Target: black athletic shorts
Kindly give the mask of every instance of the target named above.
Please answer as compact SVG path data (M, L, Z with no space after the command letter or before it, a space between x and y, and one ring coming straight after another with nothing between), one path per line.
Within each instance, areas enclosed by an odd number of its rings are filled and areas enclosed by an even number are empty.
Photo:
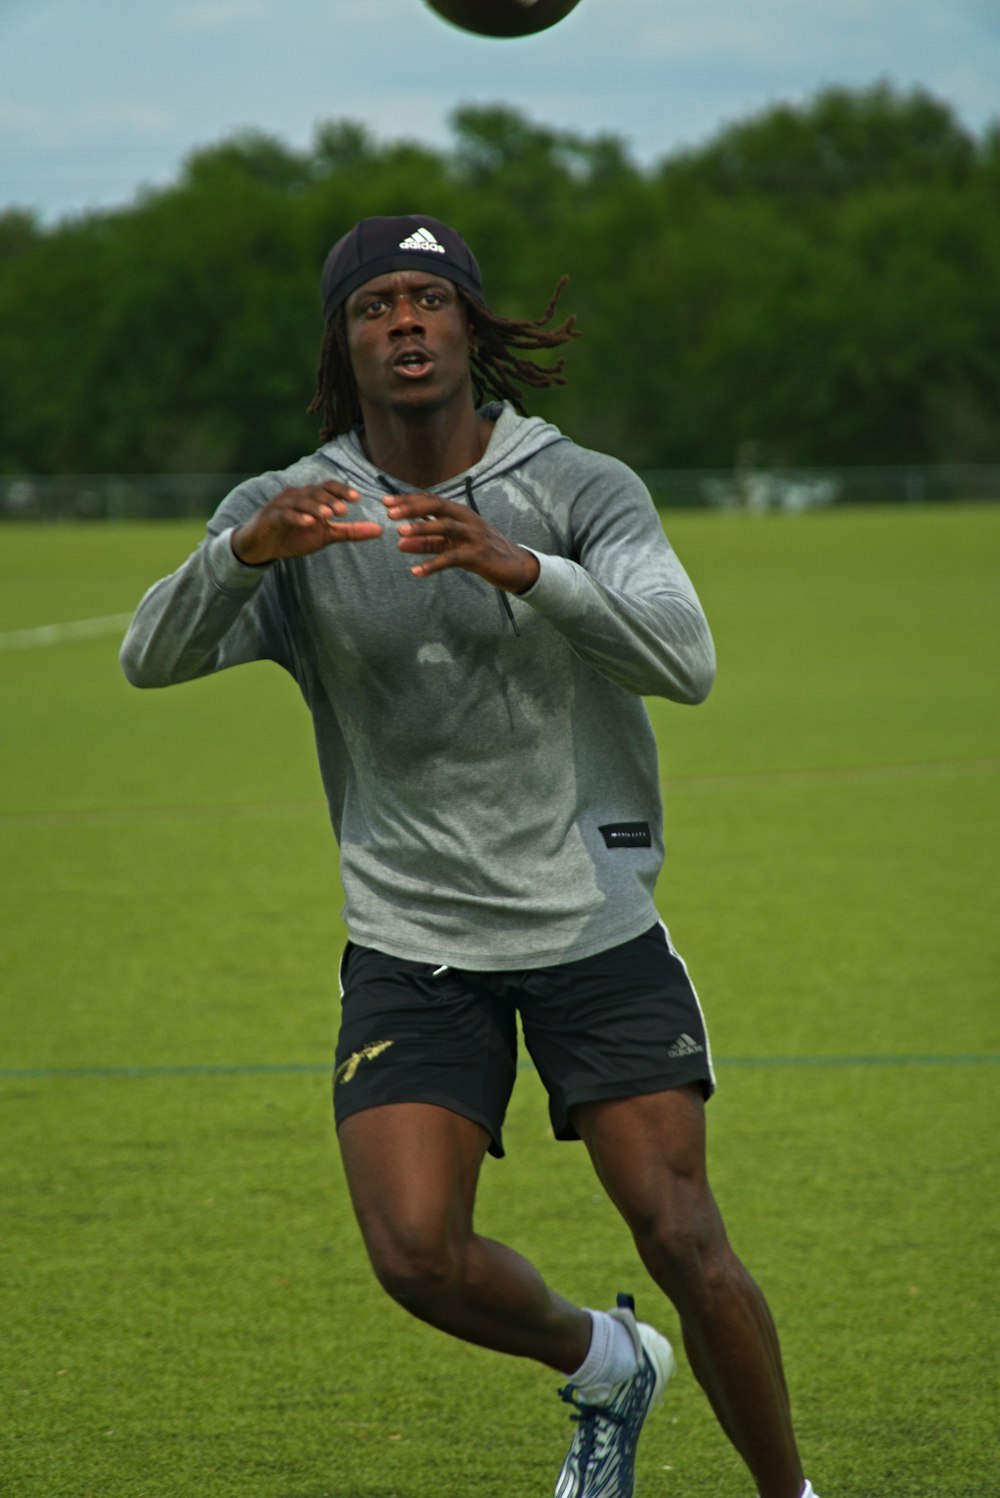
M442 1106L480 1123L490 1136L490 1153L502 1156L502 1126L516 1075L518 1013L527 1048L548 1092L552 1126L557 1139L578 1139L570 1119L574 1106L698 1083L708 1098L715 1086L704 1016L683 961L671 947L664 926L657 924L635 939L586 959L525 971L477 972L406 960L348 942L341 965L342 1015L333 1086L336 1124L355 1112L390 1103L423 1102Z

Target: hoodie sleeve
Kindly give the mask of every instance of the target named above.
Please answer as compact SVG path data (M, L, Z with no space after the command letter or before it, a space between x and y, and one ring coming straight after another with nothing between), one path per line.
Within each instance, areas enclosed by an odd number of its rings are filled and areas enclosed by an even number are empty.
M153 585L140 601L124 640L119 658L127 680L136 687L160 687L182 682L255 660L270 659L289 665L287 644L276 595L277 563L253 568L237 560L230 545L232 532L283 486L278 476L269 475L240 486L225 499L210 522L205 540L178 570Z
M667 539L649 493L634 473L614 459L601 459L580 486L570 505L566 555L534 552L540 564L540 575L531 589L520 597L559 630L582 659L616 684L636 694L662 696L679 703L696 704L707 698L715 676L715 652L710 630L695 589Z

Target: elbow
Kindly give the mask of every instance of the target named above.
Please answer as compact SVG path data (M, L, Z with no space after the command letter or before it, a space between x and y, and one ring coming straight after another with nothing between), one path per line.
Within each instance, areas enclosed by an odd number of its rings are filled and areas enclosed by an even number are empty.
M705 672L685 679L681 692L673 694L673 699L681 705L696 706L704 702L710 694L714 680L714 672Z
M160 684L153 679L151 675L143 670L140 664L122 656L120 662L125 679L131 686L142 689L156 686Z
M127 637L119 654L119 662L124 675L129 684L138 688L157 688L171 684L171 678L154 668L141 650L130 645L130 641Z
M688 661L674 657L654 676L637 689L644 695L658 696L682 706L695 706L705 701L709 695L713 685L715 676L714 662Z
M125 677L129 684L135 687L143 687L147 684L139 653L130 650L128 638L119 651L119 663Z
M713 644L709 638L702 649L692 654L686 664L682 679L682 694L674 699L685 705L695 706L704 702L709 696L715 681L716 671L716 659Z
M709 645L708 650L672 650L657 663L656 670L638 687L632 682L632 688L644 695L659 696L680 705L695 706L705 701L709 695L715 680L716 668L714 652Z
M714 642L709 626L701 610L692 607L685 611L675 630L669 664L673 689L666 694L679 704L695 706L705 701L711 692L716 674L716 655Z
M683 705L696 706L706 701L710 694L714 678L710 678L693 682L690 689L684 697L680 699Z
M715 681L716 671L716 665L713 653L712 659L706 663L692 677L692 692L689 699L690 705L697 705L705 701L710 694Z

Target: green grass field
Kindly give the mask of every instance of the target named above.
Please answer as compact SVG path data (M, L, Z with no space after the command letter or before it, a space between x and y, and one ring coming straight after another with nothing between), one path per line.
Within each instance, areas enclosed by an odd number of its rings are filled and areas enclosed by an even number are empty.
M265 666L156 694L132 691L117 672L118 616L197 542L197 526L162 524L0 530L0 830L2 1035L0 1493L22 1498L547 1498L571 1431L552 1374L448 1341L406 1318L373 1284L348 1207L328 1106L341 929L335 851L323 813L307 718L292 683ZM697 582L716 633L721 669L714 697L698 710L653 706L664 759L669 855L660 904L709 1012L721 1086L710 1112L713 1178L736 1245L766 1289L780 1325L807 1468L823 1498L976 1498L999 1493L997 1320L1000 803L1000 508L835 511L801 518L678 514L667 528ZM676 1333L676 1319L639 1268L624 1230L592 1178L582 1147L552 1142L537 1077L523 1070L507 1127L508 1159L486 1164L478 1225L526 1251L563 1294L595 1306L632 1287L643 1313ZM640 1447L638 1498L750 1498L749 1486L684 1365ZM94 632L36 633L44 626L111 618Z

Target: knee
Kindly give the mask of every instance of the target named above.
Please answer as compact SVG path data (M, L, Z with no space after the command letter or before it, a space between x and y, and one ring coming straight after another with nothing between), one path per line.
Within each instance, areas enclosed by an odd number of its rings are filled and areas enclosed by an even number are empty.
M632 1226L638 1250L651 1275L679 1308L694 1302L711 1302L730 1279L738 1263L730 1247L720 1219L716 1211L697 1209L678 1214L664 1212L652 1213Z
M423 1315L462 1280L463 1255L458 1245L418 1233L397 1231L368 1244L370 1260L378 1282L393 1299L415 1315Z

